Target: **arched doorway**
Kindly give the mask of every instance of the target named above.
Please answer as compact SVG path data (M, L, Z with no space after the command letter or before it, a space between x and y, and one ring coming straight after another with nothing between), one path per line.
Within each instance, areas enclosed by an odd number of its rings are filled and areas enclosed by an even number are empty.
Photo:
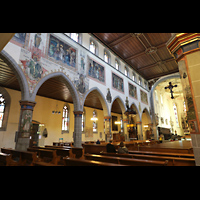
M146 109L148 108L144 108L143 112L142 113L142 122L141 120L142 124L142 128L143 140L151 139L153 137L152 134L152 123L150 115L148 110Z
M112 104L111 105L111 130L114 142L115 141L127 141L129 137L127 131L127 121L125 121L127 117L124 114L125 110L125 106L123 101L120 96L116 96L113 100Z
M82 118L82 126L83 132L82 130L83 136L83 140L86 141L95 141L99 139L101 141L105 141L105 130L104 117L108 116L109 115L108 111L108 107L104 96L100 90L96 87L94 87L89 90L86 94L83 103L84 101L84 112Z
M136 110L136 114L137 115L133 116L132 122L133 124L131 128L130 126L128 131L129 133L129 139L132 140L137 139L135 138L140 139L141 131L139 130L141 125L139 124L137 124L141 121L140 118L139 111L137 107L133 102L130 108L134 110L135 112Z

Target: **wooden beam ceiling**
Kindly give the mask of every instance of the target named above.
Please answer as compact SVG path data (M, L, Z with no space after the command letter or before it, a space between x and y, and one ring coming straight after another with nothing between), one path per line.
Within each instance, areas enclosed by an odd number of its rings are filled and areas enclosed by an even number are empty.
M90 33L95 37L103 43L106 47L110 49L127 64L139 74L147 80L160 77L163 74L167 75L178 71L178 66L176 62L174 57L171 55L166 46L167 41L170 39L171 35L170 33Z

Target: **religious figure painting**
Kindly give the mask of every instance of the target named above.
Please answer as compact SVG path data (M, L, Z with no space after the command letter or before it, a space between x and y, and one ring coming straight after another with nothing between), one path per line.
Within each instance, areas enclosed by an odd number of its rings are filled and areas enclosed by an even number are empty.
M12 41L16 41L13 43L15 43L20 46L23 46L25 43L26 33L15 33L15 34L12 39Z
M113 88L114 88L122 92L124 92L124 86L123 79L117 75L113 73L112 74L112 84Z
M148 100L147 93L141 90L140 89L141 100L142 102L148 105Z
M74 67L75 69L76 65L76 61L77 53L75 49L69 45L70 44L65 43L52 35L50 35L49 43L48 56L52 58L59 63L64 64L66 64L67 66Z
M129 95L132 97L137 99L137 88L133 85L129 83Z
M89 64L88 75L89 76L103 83L105 82L105 76L104 67L90 58L88 59L89 61L88 60Z
M28 50L23 48L21 48L20 59L20 66L24 73L28 82L30 92L32 93L33 90L36 85L41 78L43 78L44 74L44 73L48 71L44 66L43 64L45 52L45 48L46 40L46 33L30 33L30 38Z

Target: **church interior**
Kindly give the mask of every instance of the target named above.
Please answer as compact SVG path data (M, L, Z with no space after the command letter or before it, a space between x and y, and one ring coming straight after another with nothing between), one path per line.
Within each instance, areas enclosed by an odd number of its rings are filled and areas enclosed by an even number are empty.
M200 96L199 83L200 79L198 75L200 71L200 33L195 33L0 33L0 166L200 166Z

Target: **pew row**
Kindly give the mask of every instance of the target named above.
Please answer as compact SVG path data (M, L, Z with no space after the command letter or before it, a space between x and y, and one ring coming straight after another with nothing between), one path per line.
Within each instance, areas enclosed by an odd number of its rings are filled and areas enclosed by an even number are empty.
M1 152L11 156L12 161L10 163L9 161L9 166L33 166L33 163L38 160L37 158L37 154L33 152L21 151L16 150L9 148L11 149L1 148Z
M141 159L127 158L111 156L100 155L92 154L85 154L85 159L88 160L93 160L97 161L113 163L117 164L121 164L133 166L167 166L168 162L168 160L160 161L153 160Z
M190 153L192 154L182 153L178 153L164 152L148 151L135 151L131 150L130 149L129 154L139 154L150 155L165 156L177 157L188 158L194 158L194 154Z
M113 153L101 152L101 154L99 155L112 156L116 157L131 158L139 159L152 160L163 161L168 160L168 162L167 166L195 166L195 159L193 158L182 158L178 157L162 156L151 155L137 154L123 154Z
M10 154L0 153L0 166L16 166L16 162L12 160L12 155Z
M91 160L87 160L74 158L67 157L63 159L64 161L64 166L125 166L127 165L117 164L112 163L97 161Z

